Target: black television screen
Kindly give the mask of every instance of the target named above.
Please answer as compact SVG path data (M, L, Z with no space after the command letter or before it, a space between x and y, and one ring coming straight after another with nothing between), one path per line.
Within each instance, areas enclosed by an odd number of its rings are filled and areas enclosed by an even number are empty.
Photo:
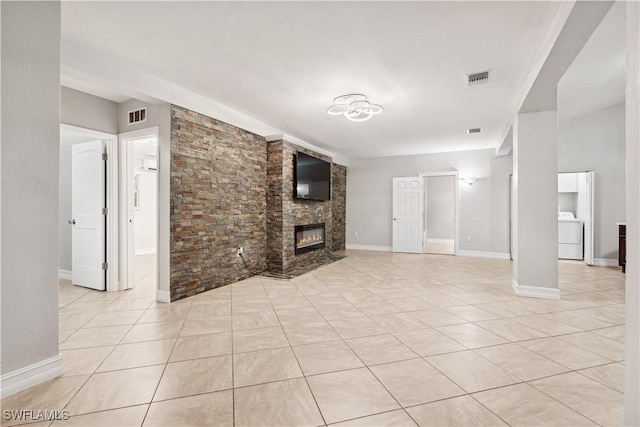
M296 198L301 199L324 201L330 200L331 166L330 163L308 155L298 151L295 157L295 179L294 181L295 189L294 193Z

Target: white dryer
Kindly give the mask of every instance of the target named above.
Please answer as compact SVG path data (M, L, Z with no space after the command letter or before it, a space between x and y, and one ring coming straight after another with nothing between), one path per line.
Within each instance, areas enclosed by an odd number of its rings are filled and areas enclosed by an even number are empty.
M584 255L584 248L583 231L584 225L582 219L576 219L572 212L558 212L558 258L563 259L567 259L582 260Z

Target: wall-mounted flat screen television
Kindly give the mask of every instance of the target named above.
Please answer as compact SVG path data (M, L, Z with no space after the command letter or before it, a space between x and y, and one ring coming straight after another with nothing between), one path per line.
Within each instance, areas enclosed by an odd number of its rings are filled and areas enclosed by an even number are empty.
M331 164L325 161L306 154L301 152L297 152L295 158L294 196L299 199L322 201L330 200L331 172Z

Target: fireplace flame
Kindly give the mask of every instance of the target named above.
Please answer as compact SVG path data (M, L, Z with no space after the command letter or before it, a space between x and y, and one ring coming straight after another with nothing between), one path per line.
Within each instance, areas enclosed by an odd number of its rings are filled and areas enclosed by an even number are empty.
M298 245L303 245L313 243L317 243L322 242L322 235L320 234L312 234L314 235L301 236L298 240Z

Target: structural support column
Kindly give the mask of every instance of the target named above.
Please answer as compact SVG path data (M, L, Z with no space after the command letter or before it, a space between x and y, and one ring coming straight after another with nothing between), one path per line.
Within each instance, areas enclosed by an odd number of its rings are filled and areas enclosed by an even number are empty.
M625 301L626 305L626 334L625 381L625 393L624 425L629 426L640 426L640 174L638 165L640 164L640 3L631 1L626 4L627 9L626 24L626 40L627 62L625 113L626 133L626 208L627 236Z
M513 287L516 295L552 299L559 299L558 279L557 238L557 110L517 114L513 130L513 160L514 164L512 228L513 236Z

